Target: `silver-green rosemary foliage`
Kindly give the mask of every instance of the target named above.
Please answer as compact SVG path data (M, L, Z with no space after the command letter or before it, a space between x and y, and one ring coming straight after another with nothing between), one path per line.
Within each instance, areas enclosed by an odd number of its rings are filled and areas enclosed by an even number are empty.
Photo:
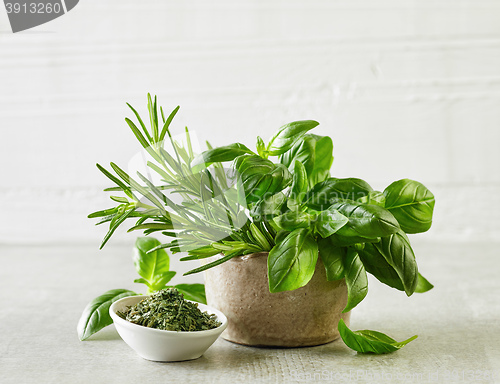
M105 190L111 192L122 192L125 196L109 196L116 203L114 207L89 214L89 218L100 218L98 224L109 223L109 229L100 247L105 245L120 225L131 219L137 222L128 231L140 230L146 235L159 231L170 240L151 250L168 249L173 253L187 251L188 255L180 260L192 260L205 258L222 253L225 257L190 271L186 274L202 271L237 256L256 252L269 251L275 244L276 228L266 219L256 220L249 214L246 202L234 182L230 180L232 170L225 169L220 163L226 159L223 155L211 162L212 168L194 169L192 165L196 157L192 146L190 134L187 128L183 142L177 141L172 137L169 126L180 107L175 108L169 116L165 117L162 108L157 106L157 101L148 94L148 109L151 129L147 128L137 111L129 105L138 120L138 126L130 119L125 119L134 134L150 158L147 164L148 172L161 178L160 183L155 183L142 173L130 175L114 163L110 164L112 172L97 164L98 169L116 185ZM244 153L252 151L241 145L238 150ZM170 152L165 149L166 142L171 146ZM282 166L280 170L288 174ZM233 156L234 147L229 155Z
M216 315L201 311L196 303L186 301L181 293L174 288L169 288L155 293L132 307L128 307L126 311L122 312L118 311L117 314L124 319L133 323L151 328L172 331L200 331L207 330L219 327L222 324L217 319Z

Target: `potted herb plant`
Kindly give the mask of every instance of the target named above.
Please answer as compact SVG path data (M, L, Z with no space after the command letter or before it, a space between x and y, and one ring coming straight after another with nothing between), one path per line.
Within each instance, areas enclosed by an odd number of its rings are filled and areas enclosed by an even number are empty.
M408 179L398 180L379 192L361 179L331 177L330 170L333 160L332 138L309 133L318 123L311 120L292 122L281 127L267 142L258 136L255 152L239 142L213 149L207 142L208 149L197 156L193 151L188 129L182 142L173 139L169 128L179 106L167 117L148 94L149 130L134 108L138 124L127 118L127 123L150 158L147 162L148 174L139 172L132 176L112 162L112 172L96 165L116 185L106 190L123 192L125 196L110 196L117 203L114 207L89 215L111 225L101 247L105 245L116 229L129 218L137 221L128 231L141 230L145 235L160 231L167 240L151 250L170 249L172 253L188 252L181 260L202 260L202 265L187 274L207 271L205 277L207 302L227 314L229 325L223 336L228 340L251 345L298 346L322 344L333 340L342 334L344 341L351 340L350 346L368 344L359 351L386 352L404 345L375 331L351 332L347 327L350 311L365 298L368 288L367 272L382 282L409 295L428 290L433 286L419 274L415 257L407 235L426 231L431 227L434 202L434 195L421 183ZM386 344L392 347L373 347L374 343Z

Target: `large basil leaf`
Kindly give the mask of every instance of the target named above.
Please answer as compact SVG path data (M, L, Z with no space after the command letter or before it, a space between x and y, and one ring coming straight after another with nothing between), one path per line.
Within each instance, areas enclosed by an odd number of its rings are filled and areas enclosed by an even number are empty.
M356 250L352 248L347 248L347 254L344 261L345 279L348 290L348 301L346 306L342 312L345 313L351 310L363 300L367 294L368 290L368 281L365 269Z
M311 226L311 222L313 218L310 214L300 211L289 211L279 216L274 218L274 221L279 228L284 230L291 231L298 228L308 228Z
M343 260L345 252L345 248L338 247L332 244L329 238L318 238L319 255L325 267L327 279L329 281L339 280L344 277L344 269Z
M175 272L169 270L169 257L167 253L164 249L158 249L151 252L152 249L157 247L162 244L157 239L150 237L140 237L136 240L133 259L136 270L142 278L140 279L136 279L135 282L144 284L148 286L149 292L152 292L161 289L172 279L175 274Z
M346 237L355 237L369 239L374 239L392 234L399 230L399 225L397 221L391 213L380 206L363 204L358 202L346 200L336 202L331 205L330 209L335 209L348 218L349 222L338 230L336 234Z
M349 222L348 218L335 209L330 208L320 212L316 216L314 226L315 230L321 237L326 238L337 232L341 228Z
M275 239L275 243L277 244L280 244L290 233L290 231L284 230L279 230L276 235Z
M327 136L323 136L311 135L316 141L315 152L315 161L314 168L312 172L309 177L311 187L318 183L323 181L330 176L330 169L332 165L334 157L333 156L333 142L331 138Z
M292 148L293 145L308 131L320 124L316 121L308 120L303 121L298 121L287 124L281 127L275 135L271 139L267 147L267 151L269 155L280 155Z
M395 182L390 185L383 191L386 198L385 206L396 218L399 222L401 228L407 233L419 233L427 231L431 227L433 212L435 201L434 195L422 184L416 181L404 179Z
M198 171L208 166L213 163L218 162L222 162L231 161L240 156L246 154L253 154L253 152L244 145L240 143L234 143L229 145L216 148L208 150L195 157L191 163L191 167L192 167L194 171Z
M351 178L337 179L339 178L329 178L324 181L317 184L308 192L303 202L312 209L321 210L327 209L329 207L335 202L339 200L355 200L369 194L372 189L370 185L361 179Z
M396 270L387 262L385 258L373 244L369 243L365 243L363 249L358 251L362 262L367 272L371 273L375 277L381 282L393 288L404 291L404 286Z
M85 308L81 316L77 326L77 330L80 340L84 340L105 327L113 323L113 322L109 314L109 309L112 303L120 299L125 297L137 295L135 292L124 289L114 289L108 291L91 301Z
M300 228L293 231L280 243L273 247L268 256L268 266L269 286L270 292L279 292L293 290L297 289L307 284L313 276L318 256L318 245L308 229Z
M323 181L329 176L329 172L333 161L333 143L330 137L326 136L321 136L310 134L306 134L303 138L294 145L291 149L280 156L280 162L290 168L292 167L295 161L301 162L304 166L307 172L309 186L311 187L318 183Z
M419 293L423 293L428 291L432 289L434 286L424 277L419 273L418 276L418 280L415 292Z
M418 280L418 269L414 253L412 249L408 238L402 230L387 237L383 237L380 242L373 245L393 268L394 268L402 282L406 293L409 297L415 291Z
M358 236L343 236L338 234L338 232L330 236L333 245L344 247L349 246L353 246L357 244L375 243L380 241L380 237L370 239Z
M370 191L368 194L358 199L357 200L357 201L365 204L378 205L382 207L385 207L385 196L382 192L378 191Z
M265 197L254 204L250 212L250 214L256 221L260 221L266 219L270 219L281 214L284 206L285 208L286 197L281 191L273 195ZM240 228L243 226L241 224Z
M282 154L279 159L280 163L286 166L291 170L295 163L297 161L304 165L307 175L309 175L313 173L316 157L315 149L316 145L316 140L309 135L304 135L290 150Z
M264 159L257 155L244 155L239 157L235 161L235 167L238 172L241 179L241 184L245 194L246 203L250 204L259 201L263 197L271 196L287 187L292 182L292 176L286 167L281 164L275 164L269 160Z
M303 164L299 161L295 161L294 166L293 173L292 182L290 190L290 198L295 200L296 202L300 203L304 198L308 188L308 184L307 173L305 168Z
M341 338L348 347L360 353L367 353L382 354L394 352L401 348L418 337L417 335L414 336L402 342L398 342L390 337L380 332L369 330L351 331L346 325L342 318L338 323L338 328Z

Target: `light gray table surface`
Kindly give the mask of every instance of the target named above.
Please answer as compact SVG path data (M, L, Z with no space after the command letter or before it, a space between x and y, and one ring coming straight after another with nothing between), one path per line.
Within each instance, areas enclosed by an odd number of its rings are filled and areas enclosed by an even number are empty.
M76 325L84 306L94 297L111 288L137 288L131 282L135 276L132 264L130 247L111 245L101 252L94 246L0 247L1 308L0 313L0 383L161 383L317 382L402 383L457 382L472 383L500 382L500 306L499 293L500 253L496 244L440 244L418 243L414 245L421 272L436 286L432 291L407 298L403 293L390 289L371 279L368 297L352 312L351 329L372 329L384 332L401 341L417 333L419 338L396 353L378 356L357 354L346 347L341 340L317 347L289 349L269 349L240 346L220 339L199 359L187 362L157 363L143 360L122 341L112 325L83 343L77 339Z

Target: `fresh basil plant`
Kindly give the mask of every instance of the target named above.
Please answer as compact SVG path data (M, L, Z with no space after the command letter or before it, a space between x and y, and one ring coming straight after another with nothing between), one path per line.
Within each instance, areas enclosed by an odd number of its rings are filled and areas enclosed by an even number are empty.
M151 159L146 166L161 178L161 183L155 183L139 172L133 177L111 162L113 173L98 165L99 169L116 185L106 191L121 191L125 196L110 196L117 203L114 207L89 215L101 218L98 224L109 223L109 230L102 243L101 248L121 224L130 218L138 221L129 230L140 230L147 234L159 232L171 239L147 251L153 253L168 247L173 253L187 251L188 255L180 260L202 259L221 253L222 258L188 272L195 273L222 263L234 257L256 252L269 252L268 261L269 291L276 292L298 289L310 282L319 258L325 267L328 280L345 279L348 290L348 302L343 312L351 310L363 300L368 290L367 272L385 284L409 295L431 289L432 285L419 273L415 256L407 235L424 232L430 229L435 201L432 193L421 183L407 179L396 181L381 191L374 190L366 181L355 178L337 178L329 175L333 159L332 138L309 133L318 123L311 120L297 121L284 125L266 142L258 136L255 152L240 142L213 149L207 142L208 149L197 156L193 151L188 129L183 143L173 140L169 127L179 107L166 118L161 107L148 94L149 130L135 109L131 108L137 119L139 127L128 118L127 123ZM169 277L159 272L159 276L140 278L150 289ZM168 142L172 149L167 151L164 144Z

